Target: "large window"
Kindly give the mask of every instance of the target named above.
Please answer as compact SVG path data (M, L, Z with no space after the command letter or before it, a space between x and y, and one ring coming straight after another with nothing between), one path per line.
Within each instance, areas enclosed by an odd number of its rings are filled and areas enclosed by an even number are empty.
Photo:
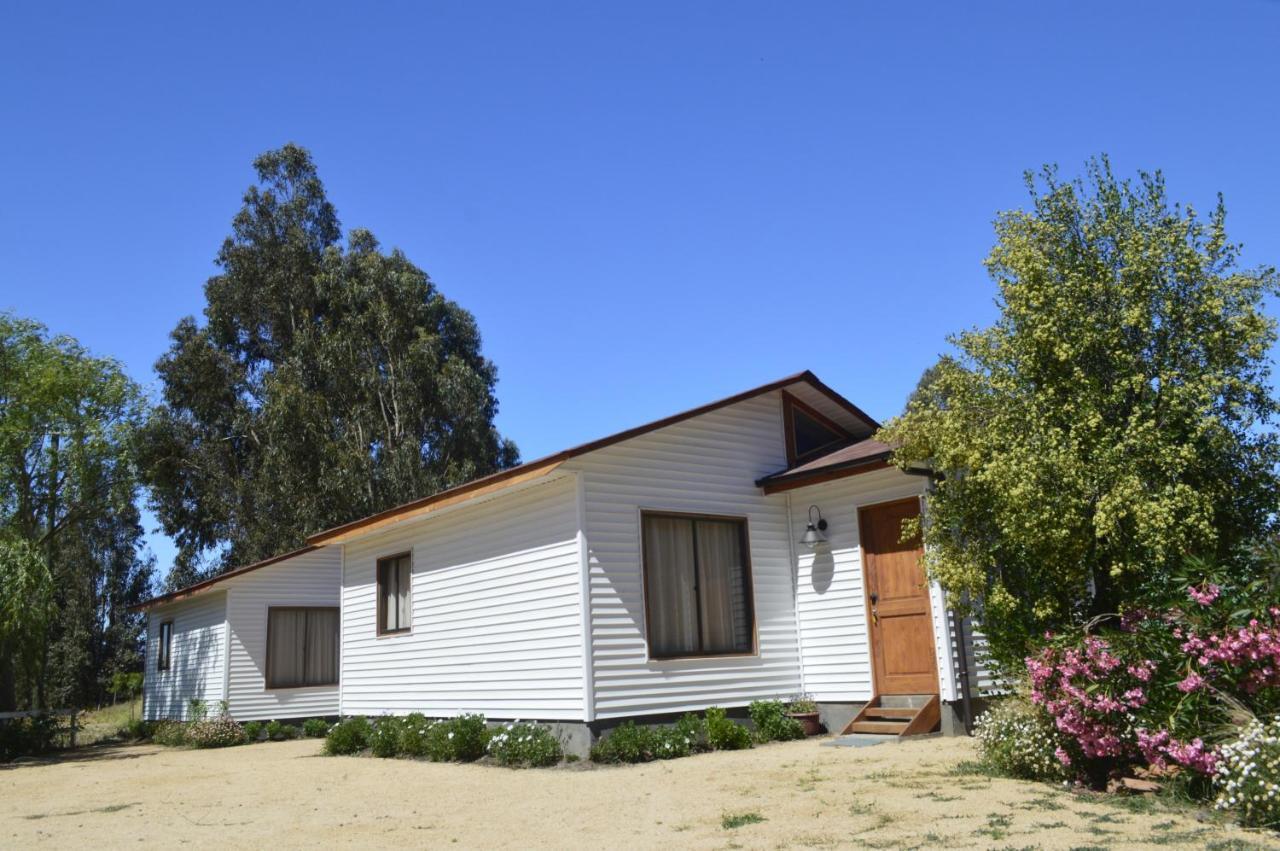
M644 578L649 651L652 658L751 653L754 648L754 627L746 523L741 519L650 513L642 515Z
M408 553L381 559L377 562L377 591L378 609L377 628L378 634L392 634L408 632L411 626L411 582L412 578L411 557Z
M267 660L267 688L276 688L333 685L338 682L339 611L335 608L272 607L268 609Z
M159 627L159 634L157 658L157 671L167 671L170 666L172 648L173 626L173 621L163 621Z

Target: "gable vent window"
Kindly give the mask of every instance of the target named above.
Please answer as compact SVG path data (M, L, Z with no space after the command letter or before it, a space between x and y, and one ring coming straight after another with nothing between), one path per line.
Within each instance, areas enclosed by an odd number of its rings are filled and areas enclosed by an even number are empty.
M411 605L412 577L411 556L407 553L396 556L380 559L377 563L377 593L378 607L377 630L379 636L409 632L411 627Z
M789 466L794 466L849 443L853 438L847 431L823 415L788 394L783 393L783 406L787 456Z
M646 513L642 515L644 580L649 649L652 659L754 653L754 624L746 522L731 518Z

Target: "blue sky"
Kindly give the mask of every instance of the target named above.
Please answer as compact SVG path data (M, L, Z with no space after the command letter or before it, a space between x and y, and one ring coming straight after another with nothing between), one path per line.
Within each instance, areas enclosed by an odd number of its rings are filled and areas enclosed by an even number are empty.
M1210 2L1141 3L428 3L8 4L0 41L0 307L41 321L124 363L134 378L155 391L153 365L178 318L203 310L202 286L260 152L292 140L311 148L344 226L365 226L428 271L444 293L475 313L499 373L500 425L529 459L809 367L876 417L892 416L951 332L993 319L993 289L982 268L996 211L1025 204L1022 171L1052 161L1075 174L1089 155L1108 151L1118 172L1162 167L1174 196L1207 209L1221 190L1247 264L1280 264L1280 1ZM172 550L158 535L152 543L163 564Z

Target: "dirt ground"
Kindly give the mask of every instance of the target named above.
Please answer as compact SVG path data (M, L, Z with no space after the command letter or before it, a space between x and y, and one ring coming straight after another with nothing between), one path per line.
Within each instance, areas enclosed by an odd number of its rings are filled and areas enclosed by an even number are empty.
M823 747L813 740L627 767L566 766L558 769L516 771L490 766L321 756L317 740L260 744L217 751L170 750L152 746L101 746L67 759L0 768L0 847L115 847L140 843L229 847L361 846L503 848L787 848L794 847L953 848L1280 847L1270 835L1241 830L1191 809L1173 808L1149 798L1120 799L1081 794L1050 786L987 778L955 770L957 763L973 757L970 740L936 738L853 749Z

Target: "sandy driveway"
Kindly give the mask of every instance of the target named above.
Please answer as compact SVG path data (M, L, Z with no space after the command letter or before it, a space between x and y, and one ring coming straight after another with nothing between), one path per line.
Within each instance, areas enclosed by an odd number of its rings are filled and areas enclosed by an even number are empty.
M514 771L492 767L320 756L318 741L261 744L218 751L171 750L148 746L100 748L78 759L0 769L0 847L40 846L96 848L146 844L232 847L378 845L408 848L454 844L474 848L584 847L606 848L963 847L1197 847L1235 838L1230 848L1262 846L1270 837L1196 820L1195 814L1142 800L1133 808L1044 786L951 773L952 766L973 754L969 740L934 739L856 749L834 749L806 741L631 767ZM740 827L725 827L725 816L748 816Z

